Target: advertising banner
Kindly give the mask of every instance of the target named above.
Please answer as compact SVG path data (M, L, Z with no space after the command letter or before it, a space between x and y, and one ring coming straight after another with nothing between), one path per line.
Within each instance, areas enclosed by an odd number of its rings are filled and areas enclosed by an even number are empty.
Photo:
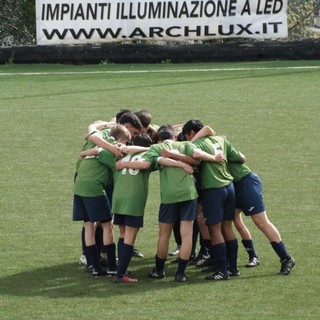
M36 0L37 44L42 45L102 43L136 40L174 41L205 40L224 38L249 38L268 39L283 38L287 37L287 0L204 0L152 1L142 0L130 1L108 0Z

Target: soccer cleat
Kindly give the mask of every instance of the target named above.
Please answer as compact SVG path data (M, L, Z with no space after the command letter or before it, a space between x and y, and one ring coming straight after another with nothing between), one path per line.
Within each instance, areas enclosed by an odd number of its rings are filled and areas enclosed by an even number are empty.
M81 255L79 259L79 264L83 265L87 265L87 260L85 255Z
M240 272L238 268L232 270L230 269L228 269L228 276L233 277L235 277L240 276Z
M154 269L151 270L148 274L149 277L151 278L162 279L166 277L165 272L164 270L160 271L159 271L154 268Z
M228 274L225 274L219 271L216 271L216 272L210 275L205 277L204 279L207 280L212 280L217 281L224 280L228 280L229 278Z
M256 257L251 257L248 262L245 266L249 268L252 267L258 266L260 264L259 257L255 256Z
M204 257L209 257L208 255L201 253L199 253L193 260L189 262L189 265L197 265L197 263L198 263L204 259L206 258Z
M212 266L211 265L210 255L209 254L207 255L203 255L203 257L196 262L195 266L200 268Z
M169 253L169 255L174 256L179 255L180 251L180 245L177 245L176 248L173 249L171 253Z
M292 257L289 258L291 259L284 259L280 260L281 264L281 268L279 273L277 274L280 275L289 275L292 269L295 265L296 264L294 258Z
M84 271L90 273L92 273L93 269L93 266L92 265L88 266L87 265L84 267Z
M109 276L116 276L117 274L117 267L115 268L107 268L106 270L106 274Z
M138 282L138 279L132 278L127 275L124 275L124 276L120 278L121 277L116 277L115 282L116 283L129 283Z
M94 277L98 277L107 275L107 272L103 269L99 269L97 270L93 268L92 273L92 274Z
M137 257L142 258L145 256L135 248L134 247L132 257Z
M177 282L185 282L187 281L187 277L183 274L176 274L174 278L174 281Z

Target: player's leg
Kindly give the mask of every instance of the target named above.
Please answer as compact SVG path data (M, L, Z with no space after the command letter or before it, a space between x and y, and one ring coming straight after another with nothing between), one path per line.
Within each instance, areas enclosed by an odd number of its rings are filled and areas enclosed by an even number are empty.
M125 282L129 283L138 281L138 280L130 277L126 274L129 265L133 254L134 245L137 234L140 228L140 227L125 226L124 241L119 256L118 266L117 277L116 282Z
M86 255L87 255L89 259L87 259L91 262L93 269L93 270L98 272L101 268L100 267L100 261L99 252L95 242L95 230L94 223L89 221L85 221L87 222L84 222L84 234L86 249Z
M157 245L157 252L155 257L156 263L155 268L150 271L148 275L148 276L152 278L156 278L160 279L165 278L165 270L164 272L165 263L167 259L169 243L170 236L173 228L174 222L171 223L159 222L159 233Z
M228 274L231 276L238 276L240 275L239 270L237 266L238 248L238 242L232 227L233 225L233 221L231 220L224 220L222 224L222 231L224 236L226 248L227 265L228 269Z
M157 245L157 256L162 259L167 259L169 242L170 237L173 227L174 224L172 223L159 223L159 235Z
M199 211L197 216L197 220L200 233L200 249L199 256L201 252L201 257L196 264L197 267L207 267L211 265L213 261L210 261L211 256L209 250L210 252L211 243L209 231L207 226L205 223L205 219L202 210L202 206L200 206Z
M180 226L181 244L178 265L177 270L175 276L175 281L180 282L184 282L188 279L185 276L185 270L190 259L191 251L192 251L193 237L193 226L194 220L182 220L184 221L180 221Z
M108 266L108 270L107 272L111 275L115 275L117 270L116 255L116 246L114 242L114 230L112 221L102 221L101 224L103 231L103 249L107 256Z
M288 275L291 271L291 270L295 265L295 261L291 255L287 251L285 245L282 240L280 234L278 230L271 222L268 218L266 211L265 211L252 215L251 217L257 227L263 232L270 242L274 250L279 257L280 258L281 266L280 272L277 274L282 275Z
M251 234L250 232L244 223L241 211L240 209L236 209L234 224L237 230L241 237L243 246L247 252L249 257L249 260L245 267L254 267L260 264L259 259L255 251L255 250Z

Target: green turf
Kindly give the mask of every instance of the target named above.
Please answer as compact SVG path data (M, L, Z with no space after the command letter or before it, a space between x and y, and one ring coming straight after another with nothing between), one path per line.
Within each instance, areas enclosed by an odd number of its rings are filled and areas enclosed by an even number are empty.
M281 61L252 63L127 65L71 66L53 65L0 65L0 117L1 121L0 238L0 319L157 319L318 319L320 312L318 299L320 290L318 274L319 254L319 177L320 61ZM182 123L192 118L197 118L210 125L220 134L226 135L236 147L246 155L248 164L262 179L269 218L278 228L289 251L296 259L297 265L288 277L277 277L280 265L266 238L255 228L249 219L244 220L252 233L261 262L261 266L249 270L244 268L247 258L243 248L239 247L240 277L221 283L206 282L195 267L188 267L189 282L180 285L172 282L175 265L167 265L167 279L156 281L147 278L146 273L153 266L157 233L157 212L159 203L158 174L152 173L144 227L139 234L136 245L145 255L144 259L133 258L130 268L136 271L139 282L131 285L115 285L111 279L102 278L94 279L84 272L77 262L81 253L80 238L81 224L71 222L73 176L76 162L87 125L97 119L107 120L122 108L137 109L146 108L152 113L154 124ZM174 247L173 239L170 248Z

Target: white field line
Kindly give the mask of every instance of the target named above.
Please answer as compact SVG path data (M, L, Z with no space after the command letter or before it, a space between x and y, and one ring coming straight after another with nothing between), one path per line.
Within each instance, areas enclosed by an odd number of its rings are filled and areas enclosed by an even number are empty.
M203 68L197 69L183 69L161 70L135 70L113 71L80 71L46 72L24 72L10 73L0 72L0 76L24 76L59 75L71 75L110 74L130 74L153 73L174 73L205 72L224 72L247 71L261 71L284 70L315 70L320 69L320 66L302 66L298 67L269 67L247 68L215 68L201 69Z

